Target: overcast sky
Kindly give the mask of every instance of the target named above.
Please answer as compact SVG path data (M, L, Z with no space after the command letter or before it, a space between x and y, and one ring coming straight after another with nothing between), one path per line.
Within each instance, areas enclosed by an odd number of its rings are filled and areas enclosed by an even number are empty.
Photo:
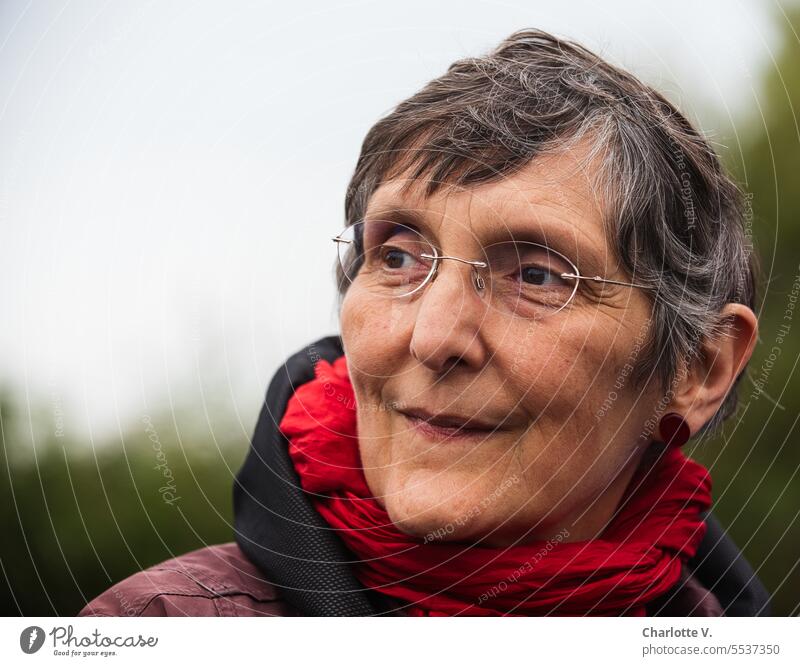
M0 295L0 381L13 386L20 400L41 401L64 414L64 428L90 440L186 397L197 402L198 419L205 418L200 392L237 411L244 430L249 433L269 378L287 355L309 341L337 330L331 273L334 251L330 238L343 224L343 196L365 132L382 115L460 57L483 53L516 29L535 26L577 39L656 85L710 131L754 117L759 76L776 50L780 7L771 0L548 2L529 0L501 2L230 2L4 2L0 6Z

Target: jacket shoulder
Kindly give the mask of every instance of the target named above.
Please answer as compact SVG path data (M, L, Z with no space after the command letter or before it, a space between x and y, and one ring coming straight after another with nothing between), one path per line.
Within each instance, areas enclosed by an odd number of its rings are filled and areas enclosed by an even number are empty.
M771 616L770 601L771 597L751 566L725 529L711 511L704 516L707 530L694 558L688 564L701 584L717 596L726 616Z
M203 548L166 561L134 574L108 589L84 607L78 616L273 616L296 615L294 609L285 602L278 591L245 556L236 543L228 543Z

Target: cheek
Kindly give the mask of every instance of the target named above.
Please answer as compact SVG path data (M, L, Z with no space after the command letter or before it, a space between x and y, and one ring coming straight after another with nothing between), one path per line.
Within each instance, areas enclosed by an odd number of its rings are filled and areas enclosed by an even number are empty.
M616 403L630 407L636 402L643 403L640 393L632 384L632 372L635 361L630 355L632 344L631 331L621 324L605 326L600 322L583 322L576 320L568 325L561 324L551 327L542 323L535 337L525 344L510 348L511 353L497 354L496 359L502 359L505 377L530 413L538 419L540 428L554 428L559 432L585 436L598 426L598 412L609 397Z
M385 309L355 284L350 287L342 303L340 314L340 326L343 345L348 361L348 370L358 406L359 449L366 479L373 494L378 497L384 494L387 476L391 468L391 447L387 445L387 436L391 433L390 411L384 402L383 391L386 382L398 372L398 365L403 359L403 341L392 321L391 312L387 318Z
M352 378L355 386L357 380L352 374L359 374L365 377L388 377L397 370L396 366L403 358L403 350L407 351L408 332L405 330L402 306L374 298L354 284L349 289L343 301L340 314L341 335Z
M606 327L595 327L598 331L596 335L582 339L579 354L585 358L570 371L568 378L576 405L576 418L582 425L583 433L589 433L599 447L608 447L607 451L613 454L611 446L615 441L623 444L627 452L637 444L639 430L643 421L652 410L653 396L650 387L636 384L634 373L644 347L637 336L635 327L626 323L612 323Z
M633 385L631 350L634 346L631 331L620 325L603 327L596 322L592 329L585 324L539 329L538 343L527 355L517 354L505 358L506 372L523 404L534 420L533 428L521 447L521 461L527 489L539 492L545 501L579 493L594 494L623 468L639 442L638 436L651 404L647 392ZM585 331L580 335L574 335L574 331Z

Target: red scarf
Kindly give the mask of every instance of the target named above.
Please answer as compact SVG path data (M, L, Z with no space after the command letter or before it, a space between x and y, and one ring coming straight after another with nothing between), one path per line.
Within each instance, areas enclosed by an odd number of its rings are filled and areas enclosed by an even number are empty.
M652 467L643 484L643 469L636 471L619 510L599 539L571 543L558 538L502 548L418 539L402 533L391 523L388 515L371 496L361 466L356 430L356 403L343 355L331 365L322 359L315 365L315 379L299 387L289 402L279 428L290 442L289 451L302 485L318 511L358 559L353 572L364 585L402 601L406 612L413 615L646 615L644 605L668 591L678 582L683 562L693 557L706 530L700 513L711 505L709 473L703 466L685 457L679 448L667 449Z

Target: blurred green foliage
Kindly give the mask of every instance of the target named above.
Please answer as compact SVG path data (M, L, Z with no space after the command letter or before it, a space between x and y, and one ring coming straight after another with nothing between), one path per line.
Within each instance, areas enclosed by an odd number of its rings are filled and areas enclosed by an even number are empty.
M782 42L774 47L775 61L757 85L757 107L751 124L731 130L729 146L722 154L727 166L735 173L749 200L753 240L761 260L762 279L759 342L739 390L739 411L728 423L722 436L697 443L692 454L709 468L714 482L714 511L742 550L772 595L774 615L796 615L800 607L800 449L797 445L800 413L800 379L797 367L800 356L800 189L800 37L800 10L796 9L786 17L781 16Z
M8 395L0 395L0 475L0 512L4 533L0 545L0 612L4 615L71 615L111 584L143 568L197 547L232 540L231 501L233 477L244 457L249 435L234 427L187 436L172 411L153 416L151 428L144 422L132 425L117 441L104 442L93 448L65 437L54 424L52 416L32 415ZM757 121L736 136L722 156L751 198L753 240L762 258L764 283L758 348L740 388L740 408L721 436L696 442L691 454L710 468L714 482L715 511L773 596L773 612L777 615L797 614L800 597L800 477L800 447L796 446L800 399L797 365L800 355L800 309L787 319L786 309L800 275L800 187L796 186L800 165L800 14L796 11L783 24L784 41L777 50L776 60L759 88ZM165 493L164 460L174 480L175 502Z
M240 433L236 439L208 430L205 436L186 437L187 428L181 428L173 413L165 413L129 427L120 440L100 443L94 449L66 437L53 419L33 418L4 396L0 396L0 421L4 446L0 450L0 517L4 533L0 545L0 615L74 615L94 597L114 583L143 568L202 546L232 540L231 505L233 478L247 451L247 436ZM226 427L225 433L237 432L235 428Z

